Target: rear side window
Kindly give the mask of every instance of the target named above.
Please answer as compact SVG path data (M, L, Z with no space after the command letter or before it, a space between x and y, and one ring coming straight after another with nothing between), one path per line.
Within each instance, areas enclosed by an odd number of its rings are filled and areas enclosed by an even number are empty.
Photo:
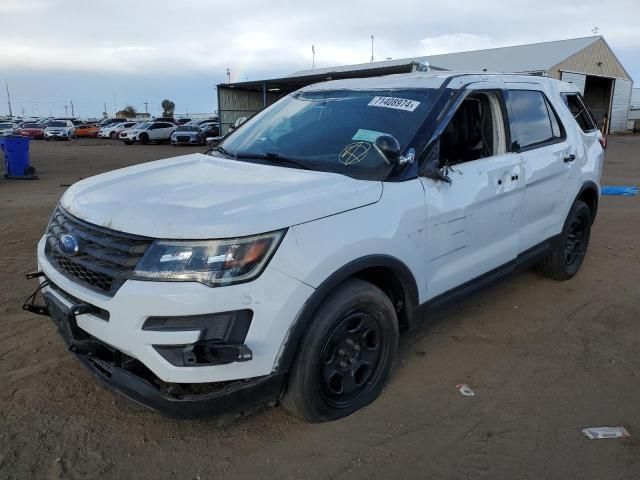
M591 113L581 97L577 94L564 94L563 98L570 111L583 132L590 132L596 130L597 126Z
M512 150L517 151L534 148L561 141L565 138L565 133L562 125L556 113L542 92L525 90L509 90L509 119L512 143Z

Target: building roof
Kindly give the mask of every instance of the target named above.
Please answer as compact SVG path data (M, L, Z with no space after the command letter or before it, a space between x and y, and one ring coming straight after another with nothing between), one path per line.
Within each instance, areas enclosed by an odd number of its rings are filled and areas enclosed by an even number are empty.
M432 66L452 70L475 70L480 71L485 70L497 72L539 72L546 71L595 42L602 38L601 36L586 37L538 43L470 51L438 55L430 55L426 57Z
M413 57L411 58L407 58L374 62L321 68L317 68L299 71L286 75L289 77L297 77L319 75L327 75L337 73L351 72L367 70L371 70L393 68L407 66L407 67L425 65L427 64L427 57Z
M424 66L425 57L412 58L343 66L313 69L296 72L280 78L238 82L230 84L219 84L218 88L233 88L243 90L253 90L262 91L263 88L294 91L299 88L313 83L336 79L370 77L407 73L426 69L419 66Z

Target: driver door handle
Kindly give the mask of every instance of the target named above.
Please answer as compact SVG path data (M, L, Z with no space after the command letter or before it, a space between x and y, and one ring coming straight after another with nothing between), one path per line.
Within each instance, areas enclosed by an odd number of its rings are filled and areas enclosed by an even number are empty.
M576 158L577 157L573 154L570 154L570 155L564 158L564 163L568 163L573 162Z

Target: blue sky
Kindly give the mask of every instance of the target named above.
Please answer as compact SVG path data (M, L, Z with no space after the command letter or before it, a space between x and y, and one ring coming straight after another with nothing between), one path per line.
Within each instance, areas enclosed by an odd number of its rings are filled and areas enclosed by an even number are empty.
M194 0L102 0L98 1L0 0L0 82L10 84L14 114L41 115L62 115L72 100L76 116L100 116L105 102L109 113L130 103L143 112L147 101L150 114L159 114L161 101L167 97L176 103L176 113L210 113L216 108L215 85L226 80L226 67L231 69L232 81L278 76L311 67L311 44L316 46L316 66L367 62L370 56L370 34L375 35L375 57L379 60L587 36L597 26L633 78L640 79L640 1L632 0L595 1L563 2L548 0L503 2L498 0L443 2L421 0L369 1L326 0L322 2L284 0L231 2ZM8 113L5 92L0 89L0 115Z

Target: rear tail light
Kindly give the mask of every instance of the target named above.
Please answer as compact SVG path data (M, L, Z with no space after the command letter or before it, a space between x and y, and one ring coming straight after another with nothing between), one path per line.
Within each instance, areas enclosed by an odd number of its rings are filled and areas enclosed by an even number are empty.
M606 150L608 142L606 137L599 137L599 139L598 139L604 151L605 150Z

